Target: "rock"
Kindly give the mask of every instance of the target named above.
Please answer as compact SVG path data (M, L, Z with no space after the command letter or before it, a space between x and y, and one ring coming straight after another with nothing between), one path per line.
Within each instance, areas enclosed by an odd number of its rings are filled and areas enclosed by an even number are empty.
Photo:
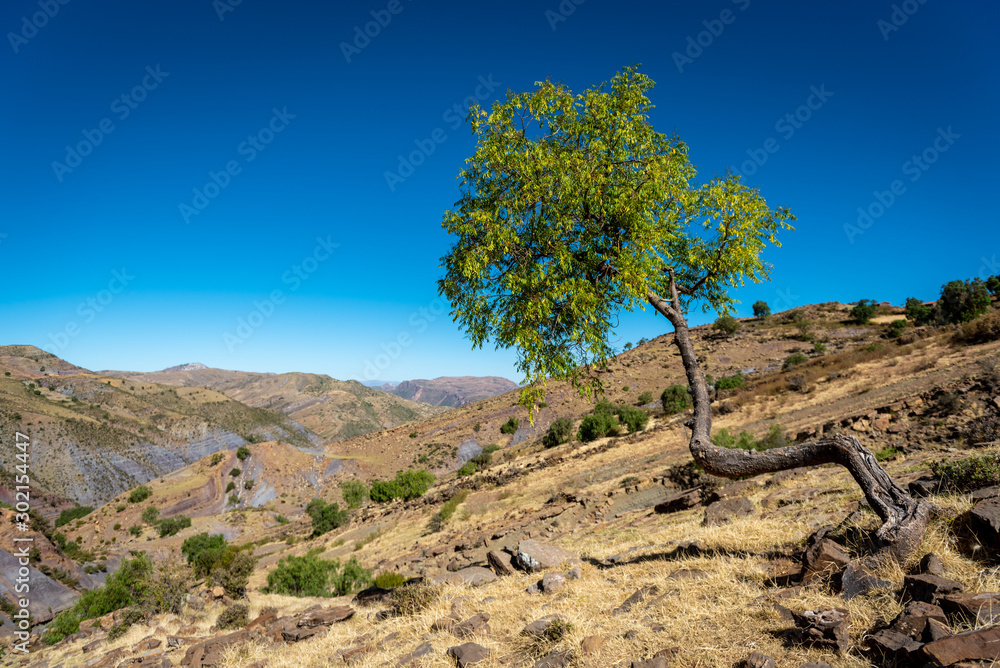
M1000 498L993 497L977 502L969 512L964 523L965 527L963 532L972 540L968 541L982 547L987 555L994 557L1000 554Z
M889 629L882 629L867 639L867 643L870 650L882 659L882 664L911 665L913 656L921 649L922 643L915 640L910 637Z
M321 608L307 612L299 618L296 624L297 628L313 628L321 625L328 626L334 623L344 621L350 618L355 614L355 610L349 606L337 606L329 608Z
M965 661L1000 661L1000 625L989 628L955 635L925 644L920 653L924 661L933 666L946 666Z
M578 555L557 546L540 542L532 539L520 540L515 556L511 559L514 566L527 572L532 573L559 568L564 562L580 563Z
M987 499L1000 497L1000 485L996 486L992 486L978 489L971 492L968 496L974 501L979 501Z
M850 559L837 543L828 538L820 538L807 549L803 557L803 565L801 579L802 583L806 584L825 579L842 570L850 563Z
M934 477L925 476L917 480L911 481L908 485L908 490L911 495L916 498L926 498L939 493L941 490L941 484L940 480Z
M392 589L384 589L376 586L372 586L357 593L351 601L357 605L370 605L385 602L392 594Z
M930 603L937 603L938 599L950 594L960 593L963 588L961 584L955 581L935 575L925 574L904 576L903 594L914 600Z
M470 642L457 646L452 647L447 650L448 655L456 659L459 667L460 668L482 662L490 658L492 651L482 646L475 643Z
M350 664L361 660L375 649L371 645L363 644L343 650L342 650L337 653L345 663Z
M751 515L756 512L753 503L745 497L734 497L720 500L713 503L706 508L704 524L709 526L727 523L737 518Z
M943 597L939 602L941 608L953 623L968 623L976 627L986 626L1000 622L1000 593L979 593L977 594L954 594Z
M420 658L432 654L434 649L430 642L425 641L412 651L398 658L396 664L396 668L408 668L417 665Z
M223 653L228 646L249 642L252 638L251 633L244 629L232 633L207 639L189 647L179 665L197 668L207 665L213 665L221 662Z
M829 663L823 662L810 662L801 665L800 668L832 668Z
M935 575L940 577L944 577L944 566L940 558L934 553L929 553L923 556L918 566L918 574L924 574Z
M512 575L516 572L511 561L511 555L497 550L492 550L487 553L487 562L497 576L503 576Z
M567 572L566 577L569 580L579 580L582 576L582 569L578 566Z
M639 603L658 594L660 590L655 586L648 586L638 589L631 595L619 606L612 611L613 616L618 616L627 612Z
M849 618L849 612L841 608L826 608L821 610L793 613L795 623L799 630L798 634L800 642L819 647L833 649L842 654L847 651L849 644L847 629Z
M584 638L581 644L581 651L585 654L591 654L599 651L604 645L606 641L604 637L597 635L592 635Z
M935 619L928 619L927 626L924 635L924 642L931 642L952 636L953 635L950 628L946 624Z
M923 640L929 620L935 620L942 624L946 622L946 617L941 607L921 601L912 601L906 605L904 609L889 625L892 630L915 640Z
M466 638L475 635L487 635L491 632L488 624L490 617L489 613L484 612L476 615L456 625L452 629L452 633L460 638Z
M773 658L758 652L753 652L745 659L740 663L740 668L776 668L776 663Z
M453 573L442 574L432 579L432 583L438 585L444 584L463 585L476 587L494 581L497 577L494 572L484 567L474 566L470 566Z
M700 488L694 488L679 492L659 503L654 506L654 512L658 514L667 514L689 509L700 505L702 501L702 494Z
M522 630L521 634L532 636L538 638L544 637L551 623L555 621L565 622L567 620L562 615L556 614L548 615L532 622L525 626Z
M222 599L225 595L225 590L220 586L216 586L211 589L212 596L216 599Z
M564 651L554 651L545 657L537 661L533 664L532 668L563 668L569 665L572 659L572 652L568 650Z
M132 649L132 653L141 653L150 651L160 647L163 641L153 637L148 637L136 644Z
M840 579L842 597L846 600L850 600L858 596L867 594L877 589L889 589L893 587L893 583L876 577L862 567L850 562L845 568Z
M553 593L561 589L565 585L566 581L565 577L561 574L553 572L547 572L543 577L541 583L541 590L547 593Z
M458 623L458 620L451 617L444 617L436 620L432 623L430 629L432 632L449 631Z

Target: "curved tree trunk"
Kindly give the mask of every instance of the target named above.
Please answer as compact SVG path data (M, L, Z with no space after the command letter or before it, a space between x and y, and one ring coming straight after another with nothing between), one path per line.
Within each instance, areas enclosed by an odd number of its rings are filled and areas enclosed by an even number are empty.
M930 507L926 503L915 500L894 482L879 464L871 452L854 437L837 434L811 443L788 446L760 452L720 447L712 444L710 435L712 415L707 383L693 347L688 327L671 273L669 302L650 290L647 297L651 305L671 322L675 330L675 342L680 351L693 399L694 419L689 448L696 462L709 474L729 478L744 477L821 464L836 463L846 467L861 488L868 502L884 523L876 534L880 549L876 558L889 557L903 561L918 549L925 533Z

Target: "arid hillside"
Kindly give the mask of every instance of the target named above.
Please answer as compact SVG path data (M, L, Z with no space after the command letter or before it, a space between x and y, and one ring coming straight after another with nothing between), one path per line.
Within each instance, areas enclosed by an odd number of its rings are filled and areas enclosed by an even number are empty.
M408 380L396 385L388 384L381 386L381 389L401 397L437 406L457 407L509 392L517 388L517 384L505 378L492 376L482 377L462 376L464 377L441 377L430 380L424 379Z

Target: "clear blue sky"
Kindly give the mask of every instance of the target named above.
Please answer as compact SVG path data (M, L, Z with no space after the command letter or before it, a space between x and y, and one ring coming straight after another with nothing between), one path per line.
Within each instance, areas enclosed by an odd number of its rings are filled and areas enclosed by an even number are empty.
M86 368L152 370L189 361L245 370L324 372L338 378L402 379L466 374L516 377L512 352L472 349L436 299L439 259L450 247L439 221L459 196L456 176L474 146L461 109L469 95L491 100L549 77L578 90L608 79L625 65L640 63L655 82L653 126L680 133L703 177L732 167L798 217L797 230L766 258L775 265L773 282L739 291L744 316L757 298L777 309L829 300L933 298L944 281L1000 271L997 203L999 5L983 2L836 2L742 0L687 3L645 3L596 0L484 3L410 1L181 0L159 1L6 0L0 12L4 43L0 48L3 213L0 222L0 342L36 344ZM667 323L648 311L621 318L620 343L663 334ZM420 165L389 184L386 175L415 150ZM858 227L859 206L875 215ZM266 303L277 290L282 303Z

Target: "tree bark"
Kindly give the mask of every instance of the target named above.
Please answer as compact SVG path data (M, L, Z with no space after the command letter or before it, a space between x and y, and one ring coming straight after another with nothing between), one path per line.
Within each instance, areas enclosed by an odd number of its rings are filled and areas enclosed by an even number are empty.
M841 464L849 471L862 490L869 504L884 522L876 534L878 549L876 560L888 557L903 562L918 549L925 533L930 507L925 502L917 501L895 483L879 464L873 454L854 437L837 434L814 442L771 449L762 452L719 447L711 443L711 406L707 384L692 343L690 333L679 299L674 277L670 271L670 294L667 300L649 289L647 298L651 305L671 322L675 330L675 342L679 349L693 400L694 418L689 448L696 462L709 474L729 478L754 476L760 474L829 463Z

